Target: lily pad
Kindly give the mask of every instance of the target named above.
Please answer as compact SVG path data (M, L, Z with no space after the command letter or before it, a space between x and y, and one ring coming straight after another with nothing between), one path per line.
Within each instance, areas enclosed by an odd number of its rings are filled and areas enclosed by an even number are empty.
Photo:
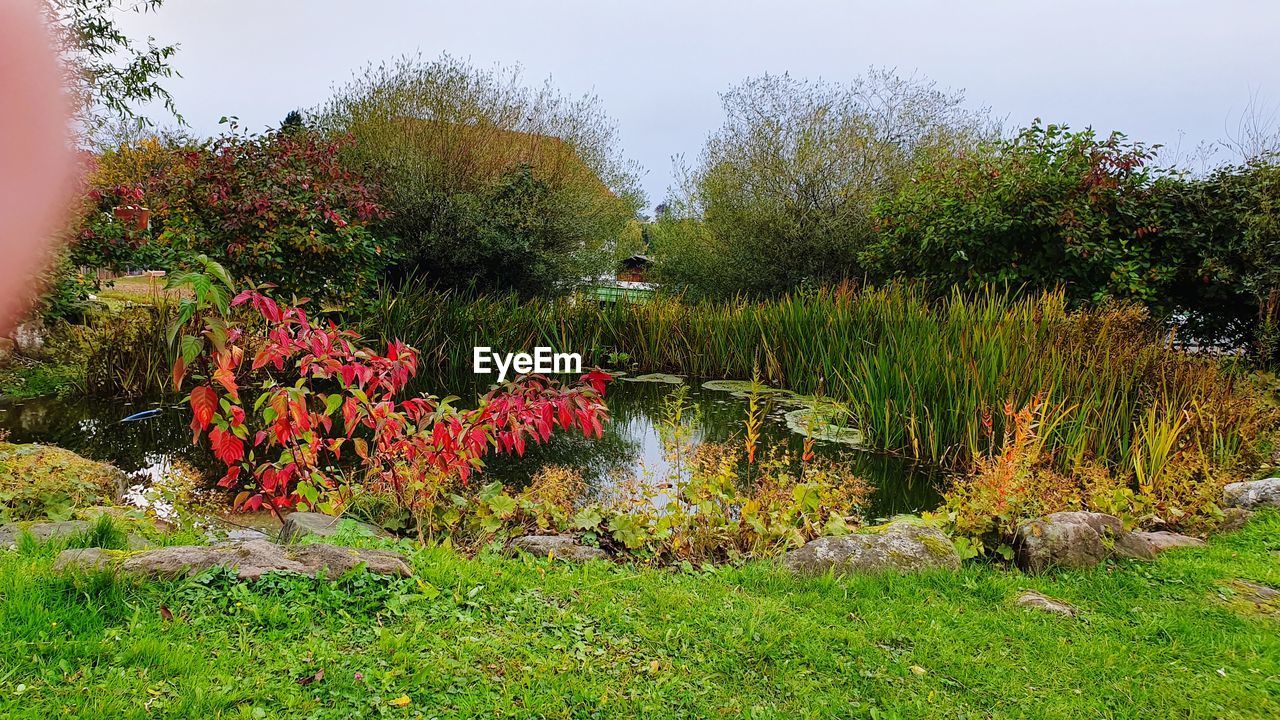
M774 397L794 397L794 392L761 384L757 385L751 381L735 380L711 380L703 383L702 388L711 390L727 392L735 397L748 398L754 388L759 394Z
M822 441L844 444L853 447L861 447L865 439L864 433L857 429L838 424L844 413L836 404L826 401L813 406L803 407L786 413L785 418L789 429L796 433Z
M651 373L632 377L623 377L619 379L626 382L638 382L661 383L680 385L685 382L682 378L674 375L658 373Z

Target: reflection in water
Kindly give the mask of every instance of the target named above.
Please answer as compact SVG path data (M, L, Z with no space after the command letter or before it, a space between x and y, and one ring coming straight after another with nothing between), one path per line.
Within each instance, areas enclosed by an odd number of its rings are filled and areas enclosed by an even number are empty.
M197 468L215 468L219 464L205 451L191 446L187 415L183 406L168 406L155 416L122 423L123 419L157 405L82 399L39 398L25 401L0 401L0 429L9 430L11 442L39 442L64 447L94 459L110 461L127 472L136 473L143 484L156 481L175 459ZM663 398L674 390L670 384L617 382L611 384L607 396L611 418L600 441L567 434L557 435L545 446L531 446L524 458L492 457L486 474L516 487L524 484L542 465L555 464L578 468L590 487L605 488L630 476L665 478L669 473L659 432ZM817 442L817 453L849 465L876 488L869 514L877 518L935 507L940 474L934 469L918 467L898 458L862 452L839 444ZM741 437L747 402L726 392L703 389L695 381L689 389L689 400L695 409L692 419L692 442L721 442ZM787 428L785 413L795 407L775 403L762 430L762 446L784 444L798 457L803 440ZM481 389L459 382L458 396L473 397Z

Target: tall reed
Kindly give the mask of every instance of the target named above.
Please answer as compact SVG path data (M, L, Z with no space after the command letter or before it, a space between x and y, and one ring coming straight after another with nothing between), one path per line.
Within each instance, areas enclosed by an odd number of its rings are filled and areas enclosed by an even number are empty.
M681 373L704 378L750 379L757 368L763 381L803 393L820 390L850 406L853 420L873 447L933 461L965 465L1003 436L1005 402L1020 407L1039 397L1052 421L1045 430L1045 444L1065 465L1089 458L1131 471L1136 464L1151 463L1151 423L1168 424L1190 412L1204 419L1193 424L1203 443L1228 461L1241 453L1270 418L1248 391L1243 374L1212 358L1190 356L1175 349L1169 334L1158 329L1138 308L1121 306L1070 312L1061 292L1021 297L995 289L931 299L913 286L897 284L867 291L841 286L760 301L700 302L660 295L645 303L602 304L586 298L520 300L510 296L474 296L436 291L419 279L384 291L361 315L365 333L377 339L401 338L423 351L425 365L443 377L470 369L472 348L478 344L513 352L541 345L582 353L586 364L604 364L610 352L625 353L645 371Z

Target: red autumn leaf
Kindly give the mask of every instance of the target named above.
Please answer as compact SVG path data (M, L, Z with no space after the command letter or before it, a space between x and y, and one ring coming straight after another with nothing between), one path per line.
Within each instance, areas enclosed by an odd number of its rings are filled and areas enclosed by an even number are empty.
M175 392L180 389L186 370L186 363L180 355L175 361L172 371L172 387Z
M608 383L613 379L611 375L598 369L595 369L581 376L581 381L588 383L597 394L604 394Z
M343 415L346 434L349 436L355 431L358 418L358 405L355 397L347 397L343 404Z
M236 363L233 353L229 352L225 352L218 355L217 368L213 374L213 379L222 385L232 397L238 399L238 387L235 377L234 368Z
M201 385L192 390L189 401L194 417L194 429L201 430L207 429L215 413L218 402L217 393L209 386Z
M238 465L234 465L229 467L225 476L217 482L219 487L228 488L234 487L238 480L242 468Z
M230 432L215 427L209 433L210 442L216 457L228 465L240 462L244 456L244 448L243 441Z

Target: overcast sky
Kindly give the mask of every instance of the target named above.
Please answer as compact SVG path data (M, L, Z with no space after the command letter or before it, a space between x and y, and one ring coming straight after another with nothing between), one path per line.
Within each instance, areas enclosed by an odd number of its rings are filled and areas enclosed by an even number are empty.
M298 0L168 0L157 13L124 18L126 33L181 44L174 63L183 76L168 83L180 110L197 133L214 134L220 115L237 115L252 128L277 124L290 109L316 106L363 64L418 52L430 58L446 51L479 65L520 63L531 85L549 76L565 93L595 92L619 126L625 154L641 164L650 207L662 199L670 181L672 155L696 156L706 135L722 122L718 93L744 78L770 71L838 81L854 77L873 65L923 75L965 92L972 106L986 105L1014 126L1036 118L1105 130L1119 129L1138 139L1186 148L1223 137L1255 93L1273 108L1280 104L1280 2L1273 0L1079 0L1057 2L1017 0L882 0L878 2L707 0L466 2Z

